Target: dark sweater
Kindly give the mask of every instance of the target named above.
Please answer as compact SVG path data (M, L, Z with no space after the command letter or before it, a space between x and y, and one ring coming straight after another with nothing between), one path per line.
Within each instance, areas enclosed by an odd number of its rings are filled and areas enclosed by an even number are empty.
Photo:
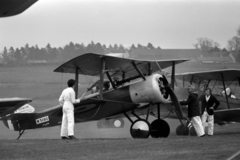
M202 109L201 114L203 114L206 108L208 114L211 115L215 114L214 113L215 108L216 110L220 104L220 103L216 98L215 96L211 95L207 103L205 96L206 95L202 95L201 97L200 95L199 101L201 101L201 107ZM213 107L214 109L213 111L213 108L211 111L210 107Z
M191 118L196 116L200 116L200 110L199 106L198 95L194 93L191 93L186 101L181 101L180 104L183 105L188 105L188 117Z

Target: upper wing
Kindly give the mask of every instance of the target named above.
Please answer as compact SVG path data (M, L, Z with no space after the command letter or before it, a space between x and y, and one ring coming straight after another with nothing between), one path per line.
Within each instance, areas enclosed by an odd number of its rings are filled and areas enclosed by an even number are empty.
M27 103L31 102L32 100L33 99L21 98L1 98L0 101L0 117L4 116L13 112L20 107Z
M0 0L0 17L7 17L16 15L22 13L24 11L36 2L39 0Z
M132 77L138 75L138 73L134 67L133 68L132 62L134 62L141 71L143 74L147 74L149 70L149 65L151 66L152 72L155 72L159 70L159 66L163 69L168 67L172 65L174 61L175 65L176 64L184 62L188 60L189 59L180 59L158 60L140 60L127 58L115 57L107 55L103 55L92 53L88 53L79 56L63 64L54 70L54 72L71 73L76 73L76 68L80 69L79 70L79 74L94 76L95 76L99 75L102 62L102 58L104 58L105 62L105 71L107 71L111 74L115 76L120 76L124 73L125 77Z
M221 74L223 75L224 79L224 81L233 81L240 78L240 69L217 69L219 70L202 71L194 72L190 72L175 74L175 76L178 80L179 79L186 81L191 81L193 77L194 78L198 78L204 80L221 80Z

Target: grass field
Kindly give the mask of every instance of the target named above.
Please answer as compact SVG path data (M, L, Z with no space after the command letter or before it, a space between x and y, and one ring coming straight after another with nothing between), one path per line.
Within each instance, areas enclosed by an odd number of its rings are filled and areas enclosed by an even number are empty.
M179 125L179 121L168 119L167 120L171 128L171 132L169 137L165 139L132 139L129 132L130 122L125 119L125 126L121 129L98 129L95 122L76 124L75 130L75 134L80 140L75 142L69 141L63 141L59 139L60 130L59 126L55 127L26 131L19 141L15 140L19 133L7 129L1 122L0 125L0 159L101 159L173 159L187 159L191 160L206 159L225 159L229 157L240 149L240 125L236 124L224 126L215 126L215 136L200 138L188 136L184 137L175 136L175 128ZM0 97L24 97L33 99L32 105L39 111L53 106L58 105L58 98L63 88L66 87L65 83L70 78L74 78L74 75L57 73L52 72L57 66L24 66L20 67L0 67ZM80 95L85 91L92 78L80 77ZM186 67L177 69L188 71ZM239 156L235 159L240 158Z
M33 139L29 140L25 139L19 140L0 140L0 155L1 159L74 159L82 159L80 160L89 159L104 160L108 159L125 160L134 159L138 160L155 159L165 160L164 159L203 160L225 160L240 150L239 143L240 145L240 133L235 131L240 129L240 125L226 126L228 130L218 128L214 136L201 138L188 136L178 136L172 135L168 138L156 139L148 138L150 139L114 138L109 138L81 139L77 141L73 141L56 139ZM240 159L239 154L235 159Z

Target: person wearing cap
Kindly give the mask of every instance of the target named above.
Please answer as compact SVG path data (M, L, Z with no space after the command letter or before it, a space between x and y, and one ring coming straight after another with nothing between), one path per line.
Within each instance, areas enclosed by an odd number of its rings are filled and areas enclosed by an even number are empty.
M64 89L61 94L59 100L60 105L64 106L63 107L62 110L63 112L61 128L61 132L60 134L62 139L77 139L74 135L74 122L75 124L74 117L74 103L80 103L80 99L75 99L75 92L73 88L75 84L75 80L71 79L67 81L68 87L69 88Z
M216 110L220 104L220 103L216 98L216 97L212 95L212 92L210 88L206 88L205 90L205 94L199 97L199 101L201 102L201 106L202 112L201 111L203 127L205 128L206 121L208 121L208 135L211 136L213 135L214 131L214 110Z
M202 120L201 122L200 113L201 115L199 104L197 91L194 86L195 85L189 85L188 87L188 91L189 95L187 100L185 101L180 101L180 104L183 105L188 105L188 116L192 122L192 124L196 132L198 137L203 137L205 136L204 129L202 125Z

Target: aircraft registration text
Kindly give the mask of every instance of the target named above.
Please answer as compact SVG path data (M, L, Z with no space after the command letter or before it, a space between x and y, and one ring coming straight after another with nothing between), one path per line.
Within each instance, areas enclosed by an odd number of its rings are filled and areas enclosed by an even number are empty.
M40 124L46 122L50 121L49 120L49 118L50 117L46 116L38 119L36 119L36 124Z

